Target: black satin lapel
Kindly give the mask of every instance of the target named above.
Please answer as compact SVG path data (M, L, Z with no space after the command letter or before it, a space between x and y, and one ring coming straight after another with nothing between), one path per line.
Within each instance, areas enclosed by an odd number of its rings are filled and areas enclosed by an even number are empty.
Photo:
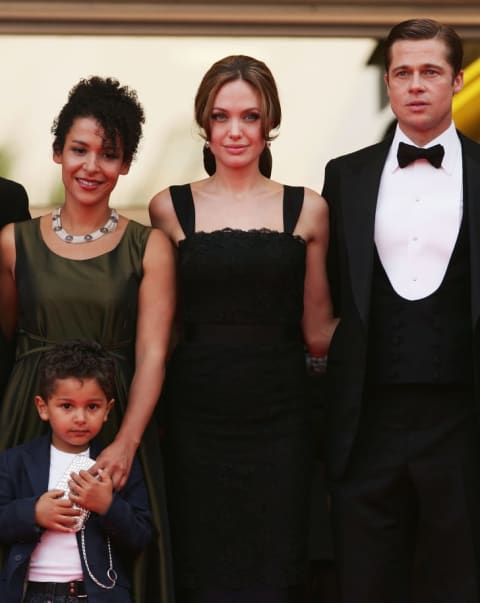
M389 145L385 143L372 149L372 157L358 168L352 170L351 177L344 183L345 191L344 219L346 238L346 244L351 274L351 280L353 287L353 293L359 313L365 324L368 320L373 264L375 214L380 181Z
M464 191L465 203L468 209L469 221L470 249L471 277L472 323L475 328L480 314L480 243L479 239L480 235L480 155L476 158L464 152Z

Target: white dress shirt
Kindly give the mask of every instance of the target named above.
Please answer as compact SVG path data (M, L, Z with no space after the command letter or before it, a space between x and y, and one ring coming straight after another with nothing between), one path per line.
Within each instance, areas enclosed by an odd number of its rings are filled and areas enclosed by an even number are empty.
M376 210L374 239L380 259L393 288L400 296L408 300L415 300L427 297L438 289L444 277L457 240L462 217L463 206L462 155L460 141L453 122L449 128L428 144L426 148L439 144L443 145L445 152L441 167L437 169L424 159L418 160L404 168L399 168L397 156L399 142L414 144L400 129L398 125L384 167L380 184Z

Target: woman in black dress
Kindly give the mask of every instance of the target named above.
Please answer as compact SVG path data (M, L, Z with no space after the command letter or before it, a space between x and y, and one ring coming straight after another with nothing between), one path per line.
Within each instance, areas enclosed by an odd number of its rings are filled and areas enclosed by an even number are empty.
M160 191L150 202L151 224L164 230L178 248L179 312L181 323L181 340L170 363L167 390L167 484L178 598L179 603L281 603L297 600L306 567L306 526L311 463L310 411L305 390L304 343L317 355L325 354L332 330L330 303L325 271L325 257L328 235L327 204L313 190L285 186L270 179L271 158L269 145L280 123L281 111L275 81L265 63L243 55L226 57L214 64L204 76L195 99L195 117L205 139L204 159L209 178Z

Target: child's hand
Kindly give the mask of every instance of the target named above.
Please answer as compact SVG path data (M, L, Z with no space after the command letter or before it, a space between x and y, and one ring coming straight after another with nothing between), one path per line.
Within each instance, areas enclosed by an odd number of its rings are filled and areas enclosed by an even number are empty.
M73 508L70 500L62 497L64 493L62 490L49 490L39 497L35 506L35 520L36 524L43 528L63 532L68 532L75 531L74 528L76 522L76 518L80 515L80 510Z
M113 485L109 473L99 468L95 477L87 471L82 470L78 473L72 473L69 483L71 502L97 513L102 514L106 513L112 503L113 495Z

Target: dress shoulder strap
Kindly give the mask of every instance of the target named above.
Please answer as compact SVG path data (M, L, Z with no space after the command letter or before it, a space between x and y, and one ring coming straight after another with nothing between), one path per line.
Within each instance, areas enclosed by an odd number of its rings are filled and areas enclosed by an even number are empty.
M190 184L186 184L182 185L173 185L169 187L169 189L176 215L186 237L194 233L195 229L195 209Z
M291 234L294 232L298 219L302 209L304 197L304 187L284 185L283 206L283 215L284 231Z

